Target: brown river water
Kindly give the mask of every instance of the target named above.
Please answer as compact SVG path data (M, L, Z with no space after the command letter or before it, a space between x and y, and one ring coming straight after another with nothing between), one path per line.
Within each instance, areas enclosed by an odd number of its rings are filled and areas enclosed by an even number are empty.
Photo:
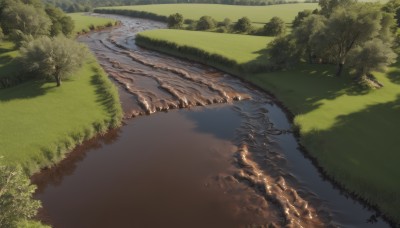
M367 208L336 188L326 180L301 152L286 115L270 96L250 85L220 71L203 65L179 59L137 47L134 40L136 33L150 29L165 28L164 24L147 20L113 16L109 16L122 21L121 27L89 34L78 38L81 42L86 43L97 57L102 66L118 86L126 117L124 126L87 142L77 148L61 163L34 176L31 181L39 186L35 197L44 203L38 218L55 227L247 227L389 227L374 211Z

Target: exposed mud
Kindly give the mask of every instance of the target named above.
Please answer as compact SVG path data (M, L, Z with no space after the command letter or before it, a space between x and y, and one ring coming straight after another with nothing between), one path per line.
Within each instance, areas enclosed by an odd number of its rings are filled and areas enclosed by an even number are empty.
M150 29L163 28L164 24L141 19L134 19L114 16L122 21L122 26L116 29L88 34L80 38L96 55L104 69L119 85L124 108L127 118L156 113L154 115L127 120L127 126L91 141L80 147L62 163L33 177L33 181L40 186L36 196L43 201L44 208L41 212L41 219L57 227L273 227L334 227L338 226L383 227L388 225L379 219L374 223L367 223L367 219L374 213L333 189L331 184L323 180L309 161L302 157L285 115L266 94L239 80L215 69L142 49L134 45L134 37L137 32ZM186 108L164 114L158 112Z

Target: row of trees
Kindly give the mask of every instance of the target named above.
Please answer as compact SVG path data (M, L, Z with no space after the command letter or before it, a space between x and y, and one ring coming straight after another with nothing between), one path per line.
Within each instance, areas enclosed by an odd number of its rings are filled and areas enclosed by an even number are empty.
M274 17L262 28L254 28L251 21L248 17L244 17L233 23L229 18L225 18L221 23L209 16L203 16L197 21L186 19L185 21L181 14L177 13L169 16L167 22L169 28L176 29L185 29L203 31L213 31L227 33L237 33L257 35L276 36L283 35L286 30L286 25L284 21L278 17ZM185 23L187 25L185 28Z
M358 3L352 0L321 0L319 3L320 7L320 11L303 11L298 15L293 23L294 27L292 33L286 36L279 37L269 45L271 60L276 66L287 66L302 60L306 60L311 63L328 63L337 65L337 70L336 75L339 76L343 74L344 68L357 77L360 81L365 82L366 79L370 79L372 71L384 70L386 66L395 62L397 56L393 49L396 31L396 21L393 13L384 11L379 4L371 3Z

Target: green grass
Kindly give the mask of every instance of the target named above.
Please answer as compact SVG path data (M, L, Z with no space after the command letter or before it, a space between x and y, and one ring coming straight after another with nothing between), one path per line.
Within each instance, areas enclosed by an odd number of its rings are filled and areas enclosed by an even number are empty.
M231 58L240 64L247 63L253 61L262 62L267 60L262 49L265 49L267 44L273 40L273 37L255 36L241 35L222 33L222 34L210 32L204 32L180 30L164 29L159 30L151 30L140 33L141 35L155 39L171 41L181 46L189 46L205 50L207 52ZM211 39L213 42L209 43Z
M0 90L0 156L4 156L3 161L7 164L21 164L27 171L32 173L42 167L50 165L59 160L70 150L85 139L93 137L96 132L103 132L110 126L117 126L122 114L118 98L117 91L99 66L95 59L91 57L78 72L74 73L71 78L63 82L62 86L57 88L54 82L30 81L11 88Z
M299 11L306 9L314 10L318 7L316 3L299 3L297 4L288 4L264 6L243 6L229 5L207 4L172 4L150 5L127 6L109 7L101 7L108 9L124 9L129 10L144 11L158 14L159 15L168 16L175 13L181 13L185 19L192 19L197 20L202 16L207 15L212 17L218 21L222 21L226 18L230 18L233 22L244 16L249 17L252 22L259 23L266 23L274 16L279 16L287 23L291 23Z
M106 18L104 18L86 15L85 13L69 13L68 16L70 16L75 23L74 33L82 32L82 30L84 30L89 31L89 27L90 25L94 25L96 27L100 26L104 26L111 22L114 26L115 21L117 20Z
M0 73L0 78L4 77L8 77L15 73L19 66L18 65L15 61L13 61L18 55L18 50L17 50L12 42L4 41L0 41L0 69L1 75Z
M383 212L400 222L400 169L398 165L400 158L400 142L399 138L400 120L400 62L391 67L386 73L375 73L378 80L384 84L383 88L368 92L359 90L348 77L337 78L332 75L335 71L334 66L301 64L290 70L269 73L255 74L247 74L245 79L275 94L288 108L295 116L294 122L300 129L302 143L328 174L348 189L373 204L378 206ZM238 42L239 35L229 35L231 39L223 34L197 34L189 35L189 32L174 36L170 30L161 30L141 33L151 38L159 39L200 48L207 51L217 52L234 60L255 61L261 57L253 53L264 53L266 45L262 45L259 37L246 36L246 41ZM184 56L196 60L196 56ZM259 43L258 52L255 43ZM238 40L232 37L238 36Z

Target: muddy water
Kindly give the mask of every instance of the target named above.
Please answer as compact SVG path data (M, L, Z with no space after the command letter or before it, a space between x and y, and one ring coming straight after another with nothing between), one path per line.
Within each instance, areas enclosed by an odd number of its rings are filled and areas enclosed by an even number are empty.
M127 120L123 127L90 141L79 147L66 159L56 167L44 171L32 178L39 187L36 197L44 203L39 218L55 227L258 227L272 225L279 227L388 227L379 217L375 219L375 213L341 193L321 177L310 161L302 156L286 116L267 95L233 77L211 68L139 48L134 43L134 35L140 31L166 27L162 24L146 20L115 17L123 22L122 26L113 30L94 33L80 38L95 53L101 64L119 87Z

